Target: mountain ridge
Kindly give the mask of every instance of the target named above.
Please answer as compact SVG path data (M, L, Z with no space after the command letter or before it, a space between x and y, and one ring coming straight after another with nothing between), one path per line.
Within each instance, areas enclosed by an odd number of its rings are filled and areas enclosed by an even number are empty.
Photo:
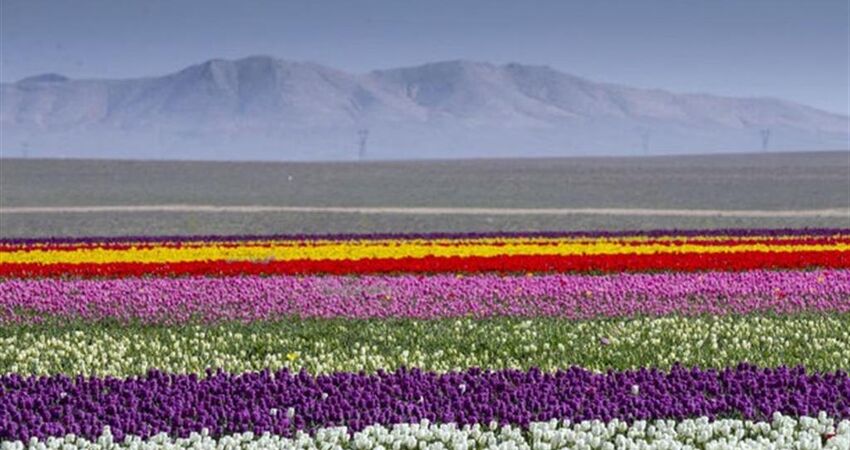
M193 159L354 159L359 153L358 130L368 129L367 157L375 159L510 156L617 155L642 153L669 154L751 151L762 148L761 130L769 130L768 150L818 150L850 147L849 117L770 97L735 98L701 93L685 94L597 82L545 66L453 60L353 74L312 62L283 60L262 54L233 60L214 58L165 75L122 79L71 79L58 74L44 74L1 85L0 127L6 137L0 143L2 156L15 156L29 152L41 156L164 158L178 156Z

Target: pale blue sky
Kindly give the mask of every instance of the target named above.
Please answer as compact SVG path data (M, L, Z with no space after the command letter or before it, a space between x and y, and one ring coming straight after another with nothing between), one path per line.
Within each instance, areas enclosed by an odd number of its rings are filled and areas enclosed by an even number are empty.
M512 1L487 0L425 1L380 0L358 1L224 1L214 0L88 1L0 0L1 79L8 82L42 72L57 72L73 77L126 77L161 74L215 57L236 58L260 53L293 60L308 60L355 72L451 59L543 64L590 79L683 92L706 92L724 95L780 97L848 115L850 103L850 2L846 0L788 0Z

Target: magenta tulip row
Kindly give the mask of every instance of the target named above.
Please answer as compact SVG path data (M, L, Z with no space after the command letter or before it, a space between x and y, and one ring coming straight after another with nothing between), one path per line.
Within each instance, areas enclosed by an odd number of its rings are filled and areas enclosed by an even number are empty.
M402 318L425 319L505 316L586 319L603 317L766 313L789 314L804 312L850 312L850 270L766 271L697 273L620 274L602 276L552 275L534 277L483 275L461 277L453 275L416 276L296 277L292 276L213 278L197 277L168 279L144 278L93 280L9 280L0 282L0 322L38 322L51 317L60 319L137 321L149 323L169 323L273 320L281 317L346 318Z

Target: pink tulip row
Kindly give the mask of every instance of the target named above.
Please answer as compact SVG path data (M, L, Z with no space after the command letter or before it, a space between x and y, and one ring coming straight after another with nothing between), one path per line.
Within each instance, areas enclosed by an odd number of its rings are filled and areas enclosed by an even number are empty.
M511 316L525 317L542 316L584 319L603 317L767 313L789 314L803 312L850 312L850 270L820 270L816 271L767 271L692 273L620 274L600 276L552 275L531 277L490 275L380 276L345 277L341 276L295 276L214 278L142 278L87 280L7 280L0 283L0 322L38 322L50 317L63 319L137 321L149 323L167 323L274 320L285 317L344 318L399 318L432 319L469 316L476 317Z

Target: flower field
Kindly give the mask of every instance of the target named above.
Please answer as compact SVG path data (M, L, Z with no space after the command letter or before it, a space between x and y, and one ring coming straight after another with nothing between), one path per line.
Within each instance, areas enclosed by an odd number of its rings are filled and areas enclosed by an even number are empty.
M188 237L140 237L92 239L0 240L0 441L3 449L313 448L318 449L501 449L850 448L850 230L806 229L586 233Z

